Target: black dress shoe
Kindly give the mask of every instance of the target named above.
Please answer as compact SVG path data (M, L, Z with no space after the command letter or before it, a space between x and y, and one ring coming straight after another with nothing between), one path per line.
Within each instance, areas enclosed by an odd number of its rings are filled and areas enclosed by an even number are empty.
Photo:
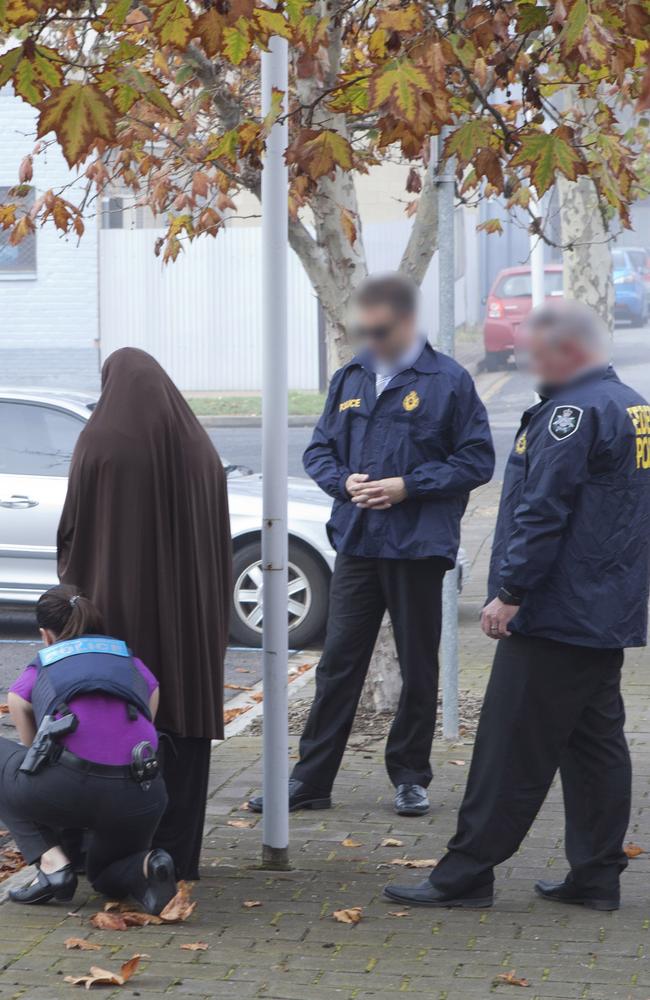
M592 909L602 911L609 911L618 910L620 906L620 894L592 892L588 893L581 891L568 880L559 883L539 881L535 884L535 891L540 897L550 901L573 905L579 905Z
M310 809L314 810L331 808L331 797L306 786L300 780L292 778L289 781L289 811L292 812L303 809ZM251 811L258 813L263 813L263 796L258 796L248 800L248 806Z
M146 862L147 875L145 876L140 864L140 878L136 879L131 889L131 894L148 914L159 915L165 907L177 893L177 888L174 863L170 855L162 849L154 849L148 855Z
M423 815L429 811L430 805L426 789L422 786L415 784L401 784L396 788L395 805L395 809L398 814L402 816L412 816Z
M38 867L36 879L18 889L9 890L9 898L15 902L25 904L43 904L53 900L64 902L71 901L75 893L78 881L77 876L71 866L68 865L58 871L50 874L45 873Z
M390 900L406 905L445 908L490 908L493 904L493 888L492 884L483 885L459 895L449 896L434 887L430 881L427 879L417 885L411 886L388 885L384 889L384 895Z

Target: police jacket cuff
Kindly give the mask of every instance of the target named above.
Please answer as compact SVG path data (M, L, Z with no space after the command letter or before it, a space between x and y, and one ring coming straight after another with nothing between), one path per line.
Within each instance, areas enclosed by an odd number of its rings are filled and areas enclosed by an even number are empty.
M505 604L515 606L521 605L525 592L520 588L510 585L506 586L502 585L499 590L497 596L500 601Z
M350 495L347 490L346 486L347 480L351 474L347 469L342 475L339 481L338 487L341 498L345 500L350 500Z
M408 500L418 496L418 485L415 478L411 473L411 475L402 476Z

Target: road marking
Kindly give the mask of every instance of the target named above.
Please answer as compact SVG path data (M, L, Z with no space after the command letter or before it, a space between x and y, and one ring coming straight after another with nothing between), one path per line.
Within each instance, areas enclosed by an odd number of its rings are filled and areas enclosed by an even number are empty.
M507 383L513 376L514 372L504 372L482 393L480 395L483 402L486 403L496 395Z

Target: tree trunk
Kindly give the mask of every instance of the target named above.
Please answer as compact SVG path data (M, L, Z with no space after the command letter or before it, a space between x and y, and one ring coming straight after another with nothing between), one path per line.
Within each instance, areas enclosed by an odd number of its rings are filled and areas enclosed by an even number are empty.
M564 251L564 292L566 297L575 299L593 308L602 318L612 333L613 325L614 289L613 285L609 236L603 220L595 187L589 176L582 176L574 183L560 177L559 186L561 209L562 243L570 248Z

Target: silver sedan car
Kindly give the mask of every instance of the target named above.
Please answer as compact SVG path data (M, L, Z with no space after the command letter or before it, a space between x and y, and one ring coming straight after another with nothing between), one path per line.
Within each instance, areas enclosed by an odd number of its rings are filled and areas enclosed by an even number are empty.
M0 389L0 605L28 605L34 603L43 591L56 583L56 532L67 489L67 477L71 456L80 431L90 416L96 400L78 393L49 390ZM289 479L289 553L288 620L291 644L295 649L306 646L318 636L325 624L329 583L335 558L325 530L332 503L319 488L306 479ZM234 552L234 573L231 624L231 636L238 644L255 647L261 644L263 616L263 592L261 558L262 491L261 476L227 464L231 528Z

